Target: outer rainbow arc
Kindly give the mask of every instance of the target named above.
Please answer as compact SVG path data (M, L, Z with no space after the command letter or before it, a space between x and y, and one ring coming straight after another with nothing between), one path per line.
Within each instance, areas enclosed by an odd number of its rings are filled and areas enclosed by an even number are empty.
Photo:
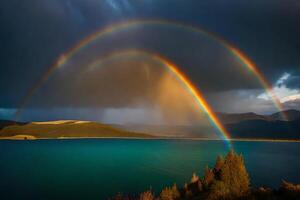
M248 57L235 47L227 41L226 41L215 34L209 32L195 27L193 26L176 23L171 21L159 20L133 20L119 23L109 26L94 33L82 40L78 43L66 53L59 58L45 73L43 77L32 87L23 99L15 116L18 117L22 109L27 103L31 97L40 87L51 75L56 69L64 65L72 56L78 52L83 48L94 41L106 35L122 29L133 27L140 25L150 24L167 25L171 25L177 27L194 31L211 37L215 40L219 42L225 47L234 55L254 74L265 89L275 105L279 111L284 110L278 98L272 89L271 85L268 82L258 68ZM286 118L285 116L282 117Z
M90 65L92 67L101 65L103 61L104 60L116 57L116 56L127 55L135 55L139 54L140 55L142 54L151 57L151 58L160 62L173 74L180 80L190 93L195 99L200 108L202 108L205 112L211 121L214 126L218 129L224 138L228 143L228 144L231 148L230 138L230 134L221 123L216 115L205 99L200 90L196 88L196 87L182 71L180 71L178 66L177 66L168 59L162 56L148 51L136 49L128 49L130 50L125 50L118 52L114 52L102 57L98 60Z
M284 111L284 108L282 104L276 94L272 88L272 85L264 78L263 74L256 65L256 64L249 59L244 53L232 46L228 46L228 47L231 51L234 54L244 63L245 63L249 70L256 76L259 81L263 86L265 88L268 95L272 100L274 104L278 109L280 111ZM288 118L284 112L282 112L282 116L284 120L288 120Z
M171 21L161 20L134 20L116 24L103 29L93 34L89 37L84 40L75 47L74 51L70 51L75 53L87 44L91 43L90 42L107 34L113 33L114 31L121 30L132 26L136 26L144 24L152 24L171 25L179 27L186 29L190 29L197 32L210 36L221 44L225 47L230 50L230 52L242 61L245 65L255 76L265 89L267 93L279 111L284 111L283 107L277 96L274 92L271 85L264 77L263 73L259 69L243 52L239 50L233 45L227 41L215 34L202 29L197 28L193 26L177 23ZM288 117L283 114L283 118L286 119Z

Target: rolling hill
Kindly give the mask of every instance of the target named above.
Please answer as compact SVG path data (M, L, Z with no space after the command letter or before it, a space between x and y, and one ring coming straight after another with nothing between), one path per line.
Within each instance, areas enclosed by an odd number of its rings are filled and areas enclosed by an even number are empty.
M37 138L57 138L80 137L125 137L146 138L154 137L152 135L126 131L115 128L108 125L104 125L99 123L87 121L63 120L58 121L40 122L35 122L24 124L14 124L6 126L0 130L0 137L16 137L20 136L26 138L32 137Z

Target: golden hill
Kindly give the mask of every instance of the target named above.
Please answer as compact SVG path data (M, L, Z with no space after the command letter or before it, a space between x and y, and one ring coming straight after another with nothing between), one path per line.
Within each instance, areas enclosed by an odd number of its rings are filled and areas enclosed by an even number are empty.
M86 121L66 120L59 120L61 121L38 122L34 122L22 125L17 124L4 127L0 132L0 137L5 138L12 137L19 135L24 135L24 139L27 136L37 138L61 138L82 137L86 138L91 137L125 137L148 138L153 137L153 136L146 134L139 133L126 131L112 127L112 126L102 124L95 122Z

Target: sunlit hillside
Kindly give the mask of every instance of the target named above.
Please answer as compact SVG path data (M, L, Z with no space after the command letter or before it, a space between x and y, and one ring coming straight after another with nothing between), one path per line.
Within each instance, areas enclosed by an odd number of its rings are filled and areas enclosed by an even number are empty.
M30 123L23 125L13 125L3 128L0 132L1 137L10 137L18 135L24 135L33 136L37 138L52 138L75 137L136 137L143 138L152 137L151 135L132 132L126 131L109 126L94 122L84 121L65 120L61 121L39 122Z

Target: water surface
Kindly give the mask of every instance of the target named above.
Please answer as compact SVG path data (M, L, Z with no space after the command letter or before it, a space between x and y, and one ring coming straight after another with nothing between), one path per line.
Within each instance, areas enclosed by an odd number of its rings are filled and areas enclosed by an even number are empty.
M163 140L139 140L117 139L71 139L69 140L46 140L18 141L0 140L0 199L97 199L101 200L111 196L117 192L136 193L151 188L157 192L161 190L163 186L171 185L175 182L180 186L189 181L193 171L202 176L206 165L213 166L217 155L224 155L229 151L222 141ZM278 187L282 179L294 182L300 182L300 143L286 142L234 142L234 147L236 151L243 154L245 158L245 162L251 178L251 182L253 186L264 185L274 187Z

